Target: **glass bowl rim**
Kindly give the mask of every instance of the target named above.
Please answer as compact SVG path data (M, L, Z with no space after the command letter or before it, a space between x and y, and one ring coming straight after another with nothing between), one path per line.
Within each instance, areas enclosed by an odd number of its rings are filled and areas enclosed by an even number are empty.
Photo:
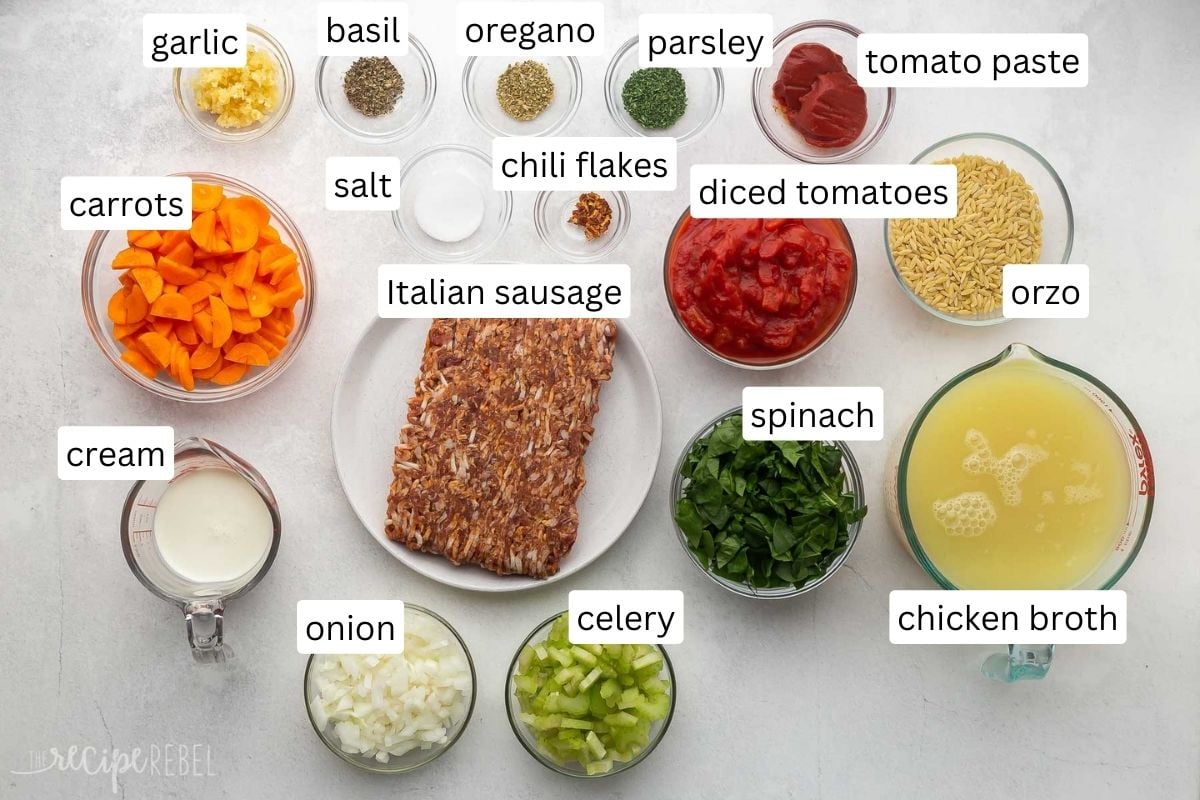
M616 85L616 67L629 50L637 45L638 35L630 38L621 45L610 60L604 74L605 96L606 106L613 121L625 132L631 135L648 137L652 136L638 126L631 125L622 115L623 105L618 102L620 90ZM706 117L691 131L682 136L674 137L679 148L697 139L716 121L723 109L725 93L725 84L722 70L718 67L697 67L690 69L712 71L714 80L714 101Z
M1073 249L1074 225L1073 204L1064 183L1055 169L1038 151L1021 141L1006 135L988 132L975 131L957 134L940 140L925 148L908 163L920 164L925 157L942 147L958 142L964 142L979 139L999 142L1017 149L1032 157L1044 169L1059 191L1066 215L1066 242L1064 251L1058 261L1045 263L1068 264ZM885 255L893 276L906 296L919 307L941 320L969 327L985 327L1010 321L1001 312L995 316L980 318L957 316L936 309L917 296L900 274L890 247L890 219L883 219L883 242Z
M603 778L627 772L645 761L663 739L674 716L677 700L677 679L670 656L663 645L651 645L660 651L670 681L669 708L660 728L647 745L631 760L607 772L589 775L584 772L567 770L564 765L560 765L530 745L518 729L518 725L525 725L519 719L512 698L515 673L520 654L538 634L549 628L554 622L570 611L564 610L550 616L534 627L517 648L510 662L505 679L505 701L506 715L513 733L523 747L534 759L553 772L572 778L587 780Z
M615 208L613 208L613 221L614 225L610 225L610 234L607 241L593 253L583 255L566 251L551 239L549 225L543 216L548 209L550 196L562 192L574 194L571 190L543 190L538 193L534 200L533 213L534 227L542 243L557 254L573 262L584 263L600 260L616 249L625 236L629 228L631 215L628 195L622 190L601 190L601 193L611 194L615 199Z
M1138 437L1150 475L1154 474L1152 455L1143 428L1124 401L1106 384L1080 368L1046 355L1032 347L1019 342L1014 342L1005 347L999 354L961 371L941 385L922 406L909 425L902 444L895 475L896 507L906 543L915 560L940 588L950 590L960 589L937 568L920 543L909 511L906 494L907 483L906 474L913 447L922 425L935 406L952 390L971 377L1015 356L1028 356L1049 366L1076 376L1100 391L1128 421ZM1118 569L1098 588L1111 589L1132 565L1147 537L1155 499L1153 493L1146 497L1145 511L1139 525L1136 542Z
M444 626L456 639L465 655L471 679L471 696L461 724L455 734L444 744L430 750L431 756L426 760L399 768L389 768L385 763L379 766L369 765L353 754L347 753L336 747L317 726L310 708L310 699L308 695L309 676L317 655L309 655L304 672L303 683L304 705L309 722L318 738L330 751L347 763L368 772L397 775L412 772L433 762L450 750L463 736L472 718L478 693L478 681L474 661L464 639L450 623L440 615L423 606L405 601L405 613L410 609L431 618Z
M847 531L847 543L845 549L835 559L821 576L798 587L779 587L772 589L760 589L720 577L709 571L692 551L683 532L675 519L675 507L683 492L682 466L693 447L701 437L711 432L720 423L731 416L743 413L743 406L739 404L719 414L697 430L683 447L674 467L668 499L668 514L679 541L695 567L719 586L742 597L758 600L784 600L793 598L816 589L832 577L846 562L857 540L862 527L863 519L858 520L850 525ZM843 471L847 478L848 489L853 495L857 509L866 507L866 489L858 463L847 442L836 440L824 440L826 444L834 445L841 452Z
M209 181L237 189L240 193L253 195L264 202L271 211L273 217L290 237L300 263L299 269L305 281L303 307L296 317L296 324L288 339L288 345L274 361L251 378L239 381L227 387L200 395L146 378L123 361L101 340L103 336L112 337L104 329L104 322L96 313L93 291L93 280L99 268L99 254L109 235L116 234L120 230L95 230L90 238L84 256L81 274L81 293L85 320L95 342L108 361L127 379L159 397L189 403L218 403L247 396L271 383L291 364L298 352L309 327L317 294L315 277L316 273L308 247L297 225L281 206L268 195L238 179L215 172L174 172L169 177L187 177L193 180Z
M511 191L504 190L495 192L501 196L501 219L494 235L467 252L453 256L431 250L420 244L411 236L401 217L399 209L391 212L393 223L403 242L424 258L441 263L457 263L466 262L480 256L496 245L506 232L510 224L513 210L513 196ZM396 183L402 186L413 169L422 161L438 152L456 152L482 161L486 166L490 175L492 162L490 155L479 149L469 145L454 143L442 143L428 146L413 154L402 167Z
M504 59L509 57L503 56L470 56L465 62L461 79L461 90L468 114L477 125L488 135L494 137L507 137L520 135L500 130L484 119L471 88L473 84L477 66L483 59ZM576 57L547 55L546 60L561 59L566 62L571 79L570 84L571 91L566 109L555 123L544 130L534 134L519 134L536 137L551 136L560 132L573 120L581 104L583 80L581 67ZM537 60L532 57L525 60Z
M182 83L183 68L176 67L172 71L172 83L173 93L177 106L191 127L210 140L226 143L244 143L258 140L280 125L290 111L294 100L295 76L290 57L280 41L265 30L249 22L246 27L248 35L252 34L262 39L278 62L282 76L283 90L279 107L273 112L267 122L259 127L240 134L236 129L223 130L205 123L188 108L183 98Z
M421 72L425 77L428 88L424 102L414 118L404 127L379 133L367 133L350 128L342 118L333 112L322 86L322 77L326 68L335 57L331 56L320 56L317 62L315 86L318 104L324 116L343 132L357 140L373 144L384 144L399 141L413 134L423 126L430 116L436 99L437 89L437 76L435 66L427 50L416 36L410 33L408 37L410 54L414 54L421 65Z
M766 114L759 100L759 90L766 75L773 66L756 68L751 79L752 108L755 119L764 136L777 150L790 158L805 163L821 164L846 162L859 158L875 146L888 128L894 113L897 93L895 87L887 87L885 110L871 134L847 151L826 157L821 157L795 152L789 148L773 134L767 122ZM817 19L794 24L779 33L772 42L773 51L791 36L802 31L820 28L831 29L850 34L856 39L864 32L851 24L831 19Z
M845 304L837 320L822 338L807 349L782 361L762 364L745 362L720 354L696 337L682 320L671 292L670 273L672 247L685 220L691 218L690 205L685 208L669 234L663 260L663 283L668 305L676 322L692 341L711 357L724 364L752 371L768 371L795 366L812 356L834 338L848 318L857 293L858 277L858 262L856 249L850 233L842 218L823 218L837 223L846 238L853 263L852 281Z

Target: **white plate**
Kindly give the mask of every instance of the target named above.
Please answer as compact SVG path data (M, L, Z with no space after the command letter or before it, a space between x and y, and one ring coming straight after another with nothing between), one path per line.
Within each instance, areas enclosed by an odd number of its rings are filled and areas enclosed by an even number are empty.
M523 576L500 576L472 565L456 566L440 556L413 551L388 539L384 531L395 444L406 415L429 326L429 320L376 319L365 331L346 364L335 390L332 417L332 442L337 473L350 504L368 531L389 553L414 570L440 583L474 591L501 592L532 588L571 575L595 560L613 545L633 519L649 491L657 465L662 435L661 401L647 356L627 326L620 323L611 379L600 387L600 409L594 419L595 434L585 457L586 484L577 502L580 520L577 540L553 577L540 580Z

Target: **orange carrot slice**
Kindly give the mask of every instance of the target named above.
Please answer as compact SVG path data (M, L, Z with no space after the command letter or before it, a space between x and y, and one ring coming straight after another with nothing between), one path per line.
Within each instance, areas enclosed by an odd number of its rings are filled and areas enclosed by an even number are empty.
M212 315L208 312L195 312L192 322L202 342L212 345L213 337L213 324Z
M190 348L194 348L201 342L193 323L189 322L177 322L174 327L174 333L182 344Z
M249 250L241 255L232 268L229 276L235 286L248 290L254 282L260 262L260 253L256 250Z
M230 338L233 332L233 326L229 308L220 297L214 295L209 298L209 303L212 322L212 331L211 344L216 348L221 348Z
M207 368L220 359L221 355L221 350L205 342L200 342L191 353L190 360L190 366L193 372Z
M236 253L245 252L251 250L258 240L258 226L253 216L240 207L236 206L229 211L225 228L229 236L229 243L232 251Z
M248 307L248 303L245 292L239 287L234 284L230 280L226 279L222 285L221 298L230 309L246 310Z
M270 358L265 350L258 345L250 342L241 342L225 352L226 360L237 363L255 366L265 366L269 364Z
M195 382L193 373L190 364L190 359L187 350L181 347L176 350L174 354L172 363L175 370L175 377L183 388L188 391L193 391L195 387Z
M172 362L172 344L166 337L154 331L149 331L138 336L137 340L143 352L149 356L158 367L167 368Z
M129 289L125 302L125 324L131 324L140 322L146 318L150 310L150 304L140 286L135 285Z
M268 316L274 309L273 297L275 293L271 286L256 281L250 289L246 291L246 298L249 312L252 317L259 318Z
M148 250L137 247L128 247L118 252L114 258L112 264L112 269L126 269L136 267L155 267L155 261L154 254Z
M211 380L226 366L225 360L220 356L220 351L216 351L217 355L213 363L208 367L201 369L193 369L193 374L196 379Z
M127 324L126 313L126 300L129 289L124 287L119 289L111 296L107 306L107 316L114 324Z
M140 352L136 350L130 349L122 353L121 359L130 365L140 373L151 379L156 378L159 370Z
M163 276L155 269L151 267L137 267L130 270L131 275L141 289L146 300L152 303L162 294L164 285Z
M224 197L223 188L219 185L201 183L193 181L192 186L192 210L193 216L216 208Z
M127 232L127 241L129 245L149 250L155 250L162 246L163 238L159 231L153 230L131 230Z
M177 262L166 256L161 256L158 260L158 270L166 282L181 287L194 283L202 277L201 271L193 267L186 266Z
M164 293L150 306L150 313L157 317L185 321L191 321L193 317L192 304L185 296L178 294L168 294Z
M248 370L248 365L243 363L230 363L226 362L220 370L209 379L219 385L230 385L238 382L245 374Z

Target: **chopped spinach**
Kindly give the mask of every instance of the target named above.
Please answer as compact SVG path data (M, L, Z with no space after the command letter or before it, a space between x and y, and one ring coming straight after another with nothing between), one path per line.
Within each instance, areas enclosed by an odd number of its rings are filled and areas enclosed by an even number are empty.
M825 574L834 560L846 549L849 526L866 516L866 506L856 508L854 496L846 490L841 450L825 442L750 442L741 438L742 414L735 414L723 420L692 446L681 469L686 484L675 510L675 518L692 551L713 575L759 588L798 587Z

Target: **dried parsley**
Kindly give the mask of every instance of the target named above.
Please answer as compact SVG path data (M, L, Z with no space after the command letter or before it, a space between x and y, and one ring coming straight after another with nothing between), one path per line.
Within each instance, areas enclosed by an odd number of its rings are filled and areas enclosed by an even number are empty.
M612 220L612 209L607 200L599 194L594 192L588 192L580 195L568 222L583 228L586 240L591 241L603 236L607 232Z
M545 65L534 60L527 60L509 65L499 78L497 83L496 96L502 110L510 117L519 121L531 121L547 109L554 98L554 84Z
M651 68L635 70L625 82L622 91L622 99L625 110L639 125L649 129L662 129L671 127L684 115L687 106L686 87L682 74L675 68Z
M693 445L680 471L688 482L675 508L675 518L692 551L713 575L759 588L798 587L825 574L834 560L846 549L849 527L866 515L866 507L856 508L854 496L846 490L840 449L824 442L797 442L745 441L742 437L742 414L728 416Z
M355 60L343 78L343 89L348 102L358 111L368 117L376 117L390 113L403 93L405 80L389 59L382 57L363 57Z

